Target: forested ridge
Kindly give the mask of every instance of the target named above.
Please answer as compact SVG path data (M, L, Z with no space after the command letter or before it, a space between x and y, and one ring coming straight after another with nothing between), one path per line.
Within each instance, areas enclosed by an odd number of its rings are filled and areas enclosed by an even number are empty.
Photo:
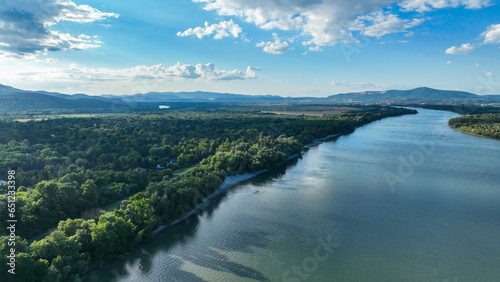
M463 132L478 135L499 139L500 139L500 113L484 113L486 114L467 115L455 118L449 119L449 124L451 127Z
M177 112L165 114L135 114L100 117L61 119L25 122L0 121L0 179L6 180L8 171L14 170L17 189L15 206L16 214L16 269L18 274L14 276L8 273L9 236L0 236L0 281L15 281L78 281L91 266L102 264L114 256L129 252L138 242L150 240L155 229L176 219L189 212L206 197L219 188L226 176L275 167L292 155L301 153L303 145L330 134L349 133L359 126L385 117L416 113L412 110L382 107L372 109L321 117L281 116L240 111L202 112ZM2 219L8 219L7 197L0 194L0 215ZM108 212L101 210L104 205L121 200L118 208ZM52 229L50 235L30 243L26 240ZM176 178L175 171L200 164ZM7 235L6 221L1 220L1 235ZM0 187L2 194L7 193L7 182Z

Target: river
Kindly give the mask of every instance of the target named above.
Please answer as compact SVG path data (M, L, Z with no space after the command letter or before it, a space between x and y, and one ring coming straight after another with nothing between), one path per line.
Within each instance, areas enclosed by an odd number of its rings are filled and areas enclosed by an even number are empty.
M418 114L384 119L359 128L353 133L309 149L300 159L291 161L287 165L235 186L203 212L158 234L151 242L139 245L132 254L87 274L86 281L443 281L500 281L500 141L463 134L448 127L447 120L458 115L450 112L418 109Z

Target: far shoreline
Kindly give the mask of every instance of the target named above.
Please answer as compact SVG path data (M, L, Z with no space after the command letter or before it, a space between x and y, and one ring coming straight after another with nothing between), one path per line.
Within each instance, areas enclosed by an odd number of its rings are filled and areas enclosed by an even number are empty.
M495 140L500 141L500 138L496 138L494 137L488 136L477 134L472 133L465 131L463 131L459 129L452 126L448 126L452 129L459 132L467 135L479 137Z

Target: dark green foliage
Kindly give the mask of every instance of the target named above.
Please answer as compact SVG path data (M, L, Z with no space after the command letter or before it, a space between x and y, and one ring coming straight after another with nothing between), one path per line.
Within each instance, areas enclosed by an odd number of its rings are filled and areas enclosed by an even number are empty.
M472 134L495 138L500 140L500 113L486 113L488 114L471 115L467 115L455 118L449 120L449 125L454 128L461 131Z
M122 253L130 249L134 244L134 237L135 237L132 224L126 221L121 217L117 216L113 213L106 213L100 217L97 225L93 229L91 234L92 238L92 244L94 248L91 254L94 261L101 263L107 261L116 253Z
M28 246L28 242L17 236L15 237L14 246L7 236L2 236L0 239L0 281L29 281L27 282L36 281L42 281L43 278L46 277L49 265L47 261L43 259L35 260L30 253ZM6 257L11 255L11 249L14 249L15 253L15 276L7 271L12 268L8 265L10 259Z
M56 230L42 240L33 242L30 247L33 259L45 259L50 265L49 270L49 275L55 279L55 281L73 281L86 271L89 263L89 253L81 252L82 246L76 239L75 237L67 237L63 231Z
M30 274L21 281L74 281L83 276L89 265L102 264L114 256L129 251L137 242L151 240L154 230L163 224L167 224L189 212L220 187L226 176L276 167L291 156L301 153L303 145L326 135L352 132L356 127L384 117L415 113L411 110L388 108L375 109L322 117L282 116L233 111L212 113L192 112L158 115L128 115L103 117L62 119L27 123L0 122L0 133L5 142L0 145L0 179L5 179L8 169L16 169L16 217L19 223L17 233L23 237L37 235L51 228L56 228L47 237L32 243L28 250L26 241L19 239L19 269ZM0 194L0 216L7 218L6 197ZM99 208L116 201L118 208L100 215ZM0 252L8 252L2 240ZM5 232L5 223L0 223L1 232ZM184 173L177 172L179 168L187 169Z

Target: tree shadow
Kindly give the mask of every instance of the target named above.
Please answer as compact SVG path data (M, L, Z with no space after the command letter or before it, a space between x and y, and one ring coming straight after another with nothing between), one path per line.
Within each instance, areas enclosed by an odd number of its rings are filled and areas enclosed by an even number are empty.
M208 207L177 224L169 227L155 236L151 242L142 243L135 247L134 252L123 259L109 263L102 269L97 269L88 274L85 281L143 281L159 279L171 281L205 281L205 280L188 271L183 270L182 266L187 262L211 270L229 273L239 277L261 281L270 281L260 271L231 260L225 253L240 253L253 254L257 248L265 248L271 241L269 232L257 226L234 226L233 235L225 237L223 242L208 244L201 249L198 244L189 244L195 239L200 223L200 215L209 220L221 204L228 199L225 192L211 201ZM276 168L245 182L255 185L262 185L275 179L283 177L287 170L297 165L299 159L292 159ZM180 245L183 253L171 254L172 249Z

